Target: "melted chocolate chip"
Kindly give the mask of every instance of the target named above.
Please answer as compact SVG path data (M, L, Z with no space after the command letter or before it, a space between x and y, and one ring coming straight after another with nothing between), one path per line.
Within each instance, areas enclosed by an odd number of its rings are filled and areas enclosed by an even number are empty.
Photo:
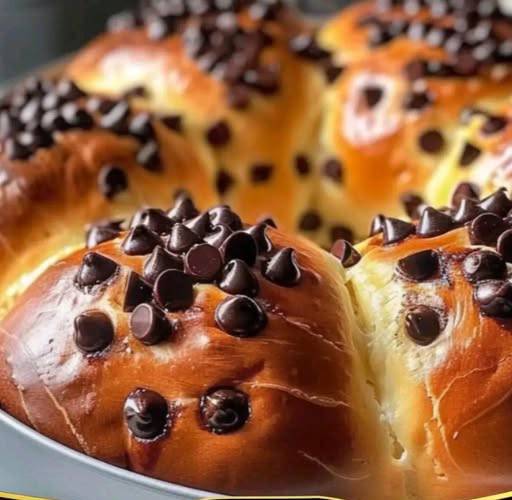
M167 270L173 269L182 271L184 268L184 264L181 257L170 253L163 249L162 247L158 246L154 250L151 256L146 261L144 265L143 275L146 281L153 284L161 273Z
M204 241L215 247L220 248L225 241L233 232L229 227L224 224L218 224L213 230L213 231L204 238Z
M341 239L336 241L332 247L331 253L339 259L344 267L347 268L353 267L355 265L361 260L361 256L359 252L346 240Z
M258 253L269 253L272 249L272 243L266 234L267 230L268 224L264 223L259 223L259 224L252 226L245 231L253 237L256 242L258 249Z
M220 121L215 124L207 131L206 136L207 139L210 144L215 147L220 147L224 146L228 144L231 138L231 131L226 121Z
M399 274L411 280L419 282L431 279L437 275L440 267L438 254L431 250L425 250L408 256L399 260L397 267Z
M304 214L299 221L299 229L303 231L315 231L319 229L322 225L322 219L318 213L314 211L309 211Z
M335 182L340 183L343 181L343 168L340 162L336 159L332 158L327 161L324 165L323 170L323 174L330 179Z
M439 336L441 332L441 327L438 313L433 309L427 306L421 305L410 307L407 311L405 319L405 326L408 336L416 343L422 346L426 346L434 342Z
M471 224L469 231L470 239L473 244L481 244L491 246L496 245L498 239L501 234L508 229L501 217L491 213L484 213L475 218Z
M130 256L141 255L146 255L152 252L155 247L163 244L163 243L159 236L145 226L139 225L130 230L129 234L126 237L122 244L122 248L125 253Z
M512 317L512 286L510 282L501 280L488 280L477 285L474 296L482 314L493 317L502 318L508 318Z
M225 195L230 189L234 185L235 181L233 177L229 173L224 170L219 170L217 174L216 182L216 186L217 192L221 195Z
M136 438L144 440L152 440L164 435L168 429L170 416L169 407L167 402L159 393L145 389L137 389L131 393L127 398L124 405L124 416L128 427L131 432Z
M428 238L438 236L450 231L456 227L456 224L451 216L435 209L431 207L426 207L423 211L418 224L417 233L420 237L426 237Z
M258 253L258 249L256 241L249 233L242 231L237 231L228 237L222 245L221 250L225 261L227 262L236 259L242 260L250 266L254 266Z
M190 229L183 224L178 223L173 226L170 238L168 244L168 249L172 252L178 254L186 252L194 245L201 243L201 238L195 233Z
M193 305L194 299L193 281L191 277L180 271L176 270L167 270L160 274L157 279L154 286L154 296L158 304L167 311L174 311L186 309Z
M262 164L257 164L252 167L250 171L250 178L253 183L260 183L267 182L272 176L274 169L272 165Z
M297 264L295 252L292 248L284 248L275 254L268 262L265 267L263 274L268 280L280 286L290 287L295 286L298 284L301 278L301 271Z
M152 287L142 279L140 275L133 271L130 271L128 276L124 293L124 299L123 312L131 312L140 304L151 301L152 297Z
M505 261L512 264L512 230L509 229L500 235L497 242L497 249L498 253L502 256Z
M146 345L155 345L167 339L175 329L176 325L170 322L163 311L150 304L140 304L135 309L130 317L130 323L129 321L130 330L133 336L142 343Z
M383 241L385 245L393 244L402 241L409 236L415 232L415 226L412 224L398 219L392 218L384 217L382 221Z
M111 278L117 273L119 266L112 260L102 255L95 252L91 252L84 255L82 262L75 279L76 284L80 287L87 289L104 283Z
M114 336L114 327L109 317L100 311L87 311L76 317L74 323L74 340L76 345L83 353L88 354L97 353L104 350L113 342Z
M202 397L200 403L200 413L203 424L210 432L217 434L226 434L234 432L243 427L250 415L250 409L248 396L244 393L238 390L230 388L216 388L211 390Z
M128 179L126 174L122 168L112 165L106 165L100 171L98 177L98 183L100 191L107 199L111 199L128 188Z
M266 327L268 319L265 312L256 301L246 296L238 295L233 297L229 297L217 306L215 314L215 320L220 329L232 336L243 338L248 337L252 337L258 334Z
M465 277L472 283L492 279L501 279L505 277L507 271L505 262L503 258L495 252L487 250L480 250L472 253L465 258L462 265L462 269Z
M215 246L204 243L192 247L187 253L185 257L185 269L188 274L198 281L207 282L213 281L219 274L222 268L223 262L220 251Z
M459 160L459 164L463 167L467 167L477 159L481 155L481 150L475 146L470 143L466 143Z
M237 259L229 262L223 269L222 278L219 283L219 286L221 290L232 295L243 295L251 297L255 297L259 291L259 284L255 275L244 261Z
M427 153L432 154L437 154L441 152L445 145L445 141L443 135L437 130L427 130L420 135L419 140L419 145L421 149Z

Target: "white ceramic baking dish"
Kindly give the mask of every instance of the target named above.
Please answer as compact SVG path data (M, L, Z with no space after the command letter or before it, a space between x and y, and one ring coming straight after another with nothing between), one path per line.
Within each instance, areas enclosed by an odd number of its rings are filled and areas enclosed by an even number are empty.
M68 448L43 436L0 410L0 491L37 496L58 500L184 500L220 496L149 478L105 463Z

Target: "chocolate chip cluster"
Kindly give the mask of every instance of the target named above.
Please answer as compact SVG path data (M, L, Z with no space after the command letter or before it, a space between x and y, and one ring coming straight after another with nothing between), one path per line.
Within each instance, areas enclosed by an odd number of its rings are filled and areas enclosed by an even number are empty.
M369 34L368 43L374 47L386 44L398 37L407 37L412 40L423 41L432 46L444 49L447 55L447 62L419 60L414 62L408 69L408 73L413 79L431 76L438 77L463 77L476 75L493 64L512 61L512 44L507 30L503 30L503 21L509 19L496 0L440 0L432 2L425 0L382 0L377 2L379 13L361 18L360 25L368 27ZM423 20L419 20L415 17L421 10L427 14Z
M180 327L179 320L169 315L191 308L194 303L196 286L203 284L214 285L229 295L216 307L215 321L219 329L234 337L245 338L261 334L269 321L264 303L258 300L261 288L259 276L279 286L292 288L300 283L302 272L297 263L293 248L276 248L267 235L267 228L274 223L270 220L250 227L244 226L239 216L227 206L218 206L200 214L187 195L180 195L171 210L143 209L134 215L127 233L122 233L122 223L118 221L106 222L89 229L87 237L88 246L124 235L120 246L127 256L146 256L142 275L128 270L124 291L123 311L129 314L129 327L132 336L146 346L152 346L170 339ZM159 394L139 388L128 397L125 408L127 424L136 437L143 439L152 439L165 433L174 415L172 408ZM201 417L206 429L219 434L234 431L243 425L249 414L247 396L236 389L223 387L208 392L201 400ZM112 344L115 335L113 323L106 313L96 310L87 310L75 319L74 341L79 350L86 355L100 355ZM121 273L121 266L95 249L85 255L75 277L75 284L83 294L98 294L118 279Z

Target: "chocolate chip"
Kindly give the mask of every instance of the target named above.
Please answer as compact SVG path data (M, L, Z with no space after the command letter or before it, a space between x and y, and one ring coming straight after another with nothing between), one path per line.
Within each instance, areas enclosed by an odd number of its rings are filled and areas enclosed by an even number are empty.
M69 127L87 130L92 128L94 124L94 121L91 115L84 109L79 108L75 103L69 103L61 108L61 113L63 117L69 126Z
M491 213L484 213L474 219L470 226L469 233L472 244L481 244L491 246L496 245L498 239L501 234L508 229L501 217Z
M273 218L269 216L263 216L257 220L257 224L261 224L277 229L277 224Z
M228 262L235 259L239 259L245 261L250 267L255 264L258 253L257 243L250 233L242 231L236 231L227 238L221 247L221 251L225 261Z
M383 96L383 88L376 86L370 85L362 89L362 94L364 98L366 104L368 108L372 108L376 106L381 100Z
M485 212L478 204L478 201L471 199L467 198L463 198L460 202L459 206L454 216L455 222L459 224L465 224L472 221L481 214Z
M427 73L427 66L425 61L419 60L415 60L410 62L405 66L404 71L405 75L409 80L413 81L424 78Z
M153 440L165 434L169 426L169 420L170 416L168 403L159 393L145 389L137 389L131 393L127 398L124 405L124 417L127 423L128 428L135 437L144 440Z
M353 230L346 226L341 225L337 225L330 228L330 239L333 243L340 239L345 240L352 244L353 244L355 240L355 236Z
M29 158L32 153L30 149L22 144L17 140L13 138L8 138L4 144L4 150L6 157L10 160L24 160Z
M204 212L199 215L193 219L189 220L185 225L201 238L204 238L210 230L210 218L208 212Z
M152 122L152 116L148 113L142 113L137 115L132 118L129 124L129 133L141 141L146 142L154 138L155 132Z
M148 98L149 96L149 92L147 88L142 85L136 85L136 86L129 88L122 93L122 97L125 99L136 98Z
M456 227L456 223L451 216L435 209L431 207L426 207L422 213L418 225L417 232L418 236L428 238L438 236L447 233Z
M219 170L217 174L216 182L216 186L217 192L221 195L225 195L233 185L235 182L234 178L230 174L224 170Z
M243 225L241 220L239 216L235 213L227 206L220 206L210 209L208 213L210 217L211 225L214 227L220 224L224 224L234 231L242 229Z
M256 242L258 249L258 253L267 253L271 251L273 247L271 242L266 233L268 225L264 223L259 223L247 229L246 232L252 236Z
M115 239L119 236L121 229L121 223L124 221L106 221L97 223L89 227L86 233L86 244L87 248L92 248L104 242L109 241Z
M87 289L104 283L111 278L117 273L119 266L112 260L102 255L95 252L91 252L84 255L82 262L75 279L76 284L80 287Z
M279 72L276 68L268 66L261 66L255 69L250 69L244 72L243 76L243 80L245 84L265 95L272 95L278 92L280 87L279 76Z
M194 303L194 298L193 281L191 277L180 271L176 270L167 270L160 274L157 279L154 286L154 295L157 302L164 309L170 311L175 311L189 308Z
M183 224L182 223L178 223L173 226L167 248L172 252L178 254L183 253L187 251L194 245L201 243L201 238L195 233Z
M512 208L512 201L508 197L504 188L499 190L487 197L478 204L484 210L495 214L503 217L507 215Z
M295 169L299 176L307 176L311 171L311 167L310 163L308 159L305 155L297 155L295 158Z
M383 232L384 225L385 221L385 217L381 214L377 214L373 219L371 223L370 232L370 236L374 236L382 232Z
M186 196L179 196L175 203L174 207L168 212L168 217L172 220L176 222L183 222L190 219L196 217L199 213L193 202L189 197L185 195Z
M220 224L215 227L211 233L204 237L204 241L215 247L220 248L224 242L233 232L229 227L223 224Z
M228 87L227 93L227 99L229 106L233 108L238 110L242 110L247 109L250 103L250 93L248 89L243 85L236 85Z
M219 286L221 290L232 295L243 295L251 297L255 297L259 291L259 284L257 278L246 263L241 260L237 259L229 262L223 269L222 278L219 283Z
M273 166L264 164L258 164L251 167L250 174L250 178L253 183L260 183L267 182L271 177L273 173Z
M129 323L131 334L138 340L145 345L155 345L167 339L176 327L176 324L172 324L167 318L164 312L150 304L139 304L131 314Z
M427 306L421 305L410 307L407 311L405 319L405 326L408 336L416 343L422 346L426 346L434 342L439 336L441 332L441 327L438 313L433 309Z
M160 235L167 235L171 233L174 223L166 214L163 210L157 209L143 209L136 213L131 222L131 227L139 225L143 225L147 227L152 231Z
M68 101L76 100L86 96L86 93L81 90L74 82L68 79L61 79L57 84L55 89L58 96Z
M304 214L299 221L299 229L303 231L315 231L319 229L322 225L322 219L318 213L314 211L309 211Z
M182 271L184 268L184 264L182 258L176 255L170 253L163 249L162 247L158 246L154 250L150 257L146 261L144 265L143 275L146 281L153 284L161 273L167 270L173 269Z
M397 243L405 239L409 236L415 232L415 227L413 224L394 218L384 217L382 221L383 239L384 244L387 245Z
M157 141L149 141L144 144L137 154L137 162L145 169L152 172L157 172L162 170L163 166L159 151L159 147Z
M417 252L399 260L397 265L397 269L400 275L411 280L419 282L430 279L436 276L439 271L439 258L437 252L430 250L424 250L426 251Z
M128 188L128 181L127 176L123 169L114 165L105 165L100 171L98 175L98 184L100 191L107 199L111 199Z
M224 121L219 121L212 126L207 130L206 137L209 143L214 147L222 147L228 144L231 139L231 131L229 125Z
M152 252L155 247L163 244L163 243L159 236L145 226L140 225L131 229L122 244L122 248L125 253L132 256L137 255L146 255Z
M482 134L487 135L491 135L499 132L503 130L508 124L508 122L506 118L498 116L488 116L481 129Z
M335 182L340 183L343 181L343 168L341 164L337 159L332 158L327 160L323 167L323 174L330 179Z
M89 112L93 113L106 114L110 112L116 105L116 101L103 97L95 96L88 99L86 103L86 107Z
M226 434L234 432L243 427L250 415L249 399L246 394L238 390L230 388L216 388L211 390L202 397L200 403L200 413L203 424L209 431L215 434Z
M323 65L326 78L328 84L331 84L337 81L337 80L343 73L345 71L345 67L336 64L331 60L327 60Z
M159 117L162 124L169 129L175 132L179 133L183 131L183 119L181 115L169 115L165 116L161 116Z
M18 118L12 116L7 112L2 112L0 115L0 140L4 140L8 138L14 136L24 128L23 125Z
M426 91L412 91L407 94L404 100L404 108L408 110L414 111L418 111L423 109L432 104L433 100L432 96Z
M220 329L232 336L242 338L255 336L263 330L267 324L268 320L265 312L255 300L245 296L238 295L233 297L229 297L217 306L215 314L215 320Z
M334 243L331 249L331 253L340 260L344 268L349 268L354 266L361 260L361 256L359 252L353 247L351 243L345 240L341 239Z
M302 33L290 39L289 46L291 51L295 54L306 59L313 60L314 61L327 58L330 54L319 46L314 37L308 33Z
M36 127L33 132L23 132L18 135L18 142L25 147L34 152L41 148L46 148L51 147L54 143L52 135L46 131L39 127Z
M130 113L130 107L127 101L119 101L110 111L101 117L99 123L102 128L109 130L117 134L126 134L128 131L128 120Z
M79 350L86 354L90 354L97 353L106 349L114 341L114 327L111 320L105 313L98 311L87 311L76 317L74 323L74 340Z
M142 279L140 275L133 271L130 270L126 283L124 294L124 301L123 312L131 312L139 305L146 302L150 302L152 298L152 287Z
M297 264L295 252L292 248L284 248L276 253L266 264L263 274L268 280L278 285L288 287L296 286L299 282L301 278L301 271Z
M507 268L504 260L500 255L495 252L487 250L480 250L472 253L465 258L462 264L462 269L465 277L472 283L492 279L501 279L506 276Z
M506 262L512 263L512 230L509 229L501 234L497 242L497 250Z
M410 192L401 195L400 200L402 204L407 215L412 219L416 219L420 217L422 209L425 207L425 201L420 195Z
M458 207L464 198L468 198L472 200L479 200L480 191L478 187L474 184L469 182L462 182L457 185L452 195L451 202L453 207Z
M68 130L71 127L62 115L59 110L51 110L44 114L41 120L41 125L43 129L49 132L56 132Z
M481 155L481 150L475 146L469 143L466 143L460 158L459 163L461 167L467 167L477 159Z
M488 280L477 285L474 296L482 314L493 317L502 318L508 318L512 317L512 286L510 282L501 280Z
M202 282L211 282L218 276L222 268L223 262L220 251L215 246L204 243L192 247L187 253L185 257L185 269L187 273L195 279Z
M445 145L445 141L443 135L437 130L427 130L420 135L419 140L419 145L426 153L433 154L437 154L441 152Z

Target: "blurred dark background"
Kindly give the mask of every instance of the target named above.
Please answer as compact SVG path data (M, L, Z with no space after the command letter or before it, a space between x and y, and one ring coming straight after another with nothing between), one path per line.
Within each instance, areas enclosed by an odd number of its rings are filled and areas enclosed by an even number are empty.
M102 31L106 20L111 14L136 5L139 0L0 0L0 84L76 50L96 34ZM316 15L324 15L348 1L344 0L296 0L300 7Z

